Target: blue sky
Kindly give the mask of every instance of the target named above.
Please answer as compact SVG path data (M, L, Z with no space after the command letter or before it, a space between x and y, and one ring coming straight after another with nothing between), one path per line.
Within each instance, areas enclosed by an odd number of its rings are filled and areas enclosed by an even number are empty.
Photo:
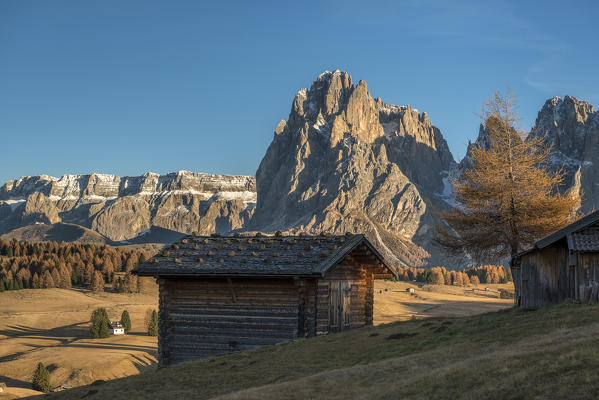
M546 99L569 94L599 106L599 30L596 23L599 7L592 1L565 2L399 1L356 2L350 1L255 2L151 1L0 1L0 183L24 175L102 172L133 176L148 171L162 173L184 169L201 172L253 175L271 140L276 123L287 118L296 90L308 86L324 70L342 69L351 72L354 81L365 80L372 95L392 104L410 105L424 111L445 136L456 159L463 157L467 142L477 136L480 106L495 88L511 87L518 97L523 127L529 129Z

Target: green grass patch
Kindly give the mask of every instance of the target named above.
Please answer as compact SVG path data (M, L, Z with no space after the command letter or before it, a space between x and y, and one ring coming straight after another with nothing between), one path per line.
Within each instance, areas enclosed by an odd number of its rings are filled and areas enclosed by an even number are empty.
M523 386L531 374L521 377L517 372L545 362L550 363L561 354L558 348L547 361L541 348L537 353L527 348L525 353L514 355L507 351L529 339L599 322L599 306L585 306L573 304L564 304L536 311L509 309L477 316L460 318L435 318L402 322L360 329L261 348L251 351L180 364L159 370L112 381L97 387L82 387L51 395L56 399L95 398L129 399L144 398L188 398L205 399L263 385L282 384L292 385L320 373L388 361L400 363L389 371L397 382L408 379L397 391L392 385L378 392L381 398L397 396L423 398L460 398L465 392L464 398L477 398L478 394L493 398L502 398L491 395L499 384ZM542 369L533 374L535 379L549 380L574 374L585 365L599 366L599 357L581 361L574 346L564 350L564 359L561 363ZM409 380L410 368L402 368L404 357L415 357L420 360L415 366L430 365L431 370L453 361L459 365L445 370L436 380L426 375L426 368L422 370L423 377L414 376ZM491 360L477 362L474 358L496 352L501 359L504 350L509 361L499 365ZM338 390L356 382L355 377L345 382L339 377ZM287 394L292 398L307 389L298 383L298 387ZM486 385L484 377L495 376L494 384ZM362 385L382 379L373 372L373 377ZM510 392L517 399L519 392L515 389ZM533 397L543 392L532 390Z

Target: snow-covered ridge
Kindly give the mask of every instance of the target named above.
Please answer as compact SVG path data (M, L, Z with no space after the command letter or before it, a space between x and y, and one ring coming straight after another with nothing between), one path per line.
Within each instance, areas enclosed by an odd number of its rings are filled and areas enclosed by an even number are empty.
M182 195L200 195L203 199L240 200L250 203L256 201L255 177L246 176L220 175L179 171L163 175L148 172L140 176L129 176L121 177L110 174L64 175L59 178L46 175L34 176L25 176L15 180L9 181L0 188L0 204L7 204L14 208L25 201L30 194L41 193L50 201L100 202L113 200L119 197L128 196L159 196Z

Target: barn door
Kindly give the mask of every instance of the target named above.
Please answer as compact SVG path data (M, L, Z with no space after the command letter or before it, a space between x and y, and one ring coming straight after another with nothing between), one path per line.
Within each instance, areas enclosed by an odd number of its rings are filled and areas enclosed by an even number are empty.
M345 281L330 281L329 302L329 332L337 332L350 327L351 291L349 282Z

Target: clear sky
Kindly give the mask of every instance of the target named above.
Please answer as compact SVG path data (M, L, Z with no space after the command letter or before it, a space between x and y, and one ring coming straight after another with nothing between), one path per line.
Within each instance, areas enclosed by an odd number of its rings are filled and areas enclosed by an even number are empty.
M497 88L511 87L518 97L524 128L529 129L547 98L569 94L599 106L599 7L595 1L371 1L271 1L48 1L0 0L0 183L24 175L103 172L124 175L182 170L235 174L254 174L279 121L287 118L296 90L308 86L324 70L342 69L350 72L355 82L365 80L372 95L388 103L406 105L428 112L429 118L441 130L457 160L463 156L468 141L477 136L481 104Z

